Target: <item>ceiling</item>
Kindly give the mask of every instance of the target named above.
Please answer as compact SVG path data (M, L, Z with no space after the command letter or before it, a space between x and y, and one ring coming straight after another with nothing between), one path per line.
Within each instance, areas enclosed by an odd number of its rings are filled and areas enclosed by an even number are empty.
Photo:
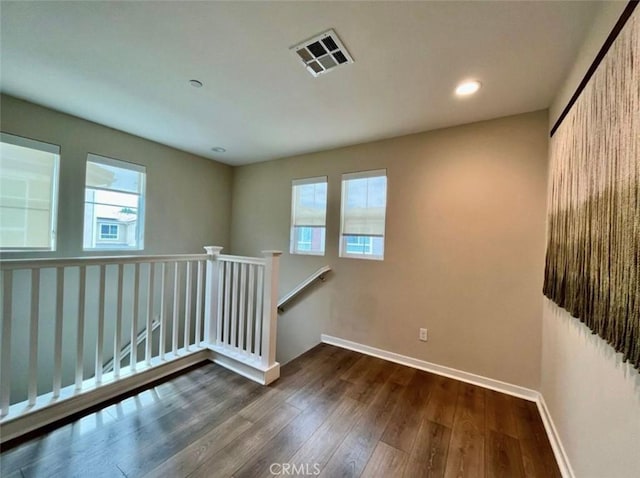
M234 166L547 108L574 60L597 7L597 2L554 1L550 2L157 2L1 2L1 91L11 95ZM355 61L314 79L288 48L330 28L335 30ZM475 95L461 100L452 94L457 82L471 77L480 80L484 87ZM199 79L205 86L196 89L188 84L189 79ZM226 154L211 151L214 146L226 148Z

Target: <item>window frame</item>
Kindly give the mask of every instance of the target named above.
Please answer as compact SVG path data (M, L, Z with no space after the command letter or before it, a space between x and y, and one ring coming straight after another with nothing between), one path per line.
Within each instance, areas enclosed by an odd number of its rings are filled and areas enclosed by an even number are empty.
M83 211L83 226L82 251L110 252L117 253L123 251L143 251L145 247L146 213L146 189L147 177L146 166L136 163L110 157L95 153L89 152L86 157L85 163L85 167ZM84 235L86 228L86 208L87 202L86 197L87 189L98 191L107 191L134 195L138 196L137 214L136 239L136 247L106 247L100 246L86 247ZM135 193L128 191L122 191L115 189L87 186L87 166L89 162L95 163L136 172L141 174L140 185L140 193ZM118 239L100 239L106 242L114 241L115 243ZM96 226L100 223L95 216ZM100 235L98 230L98 239Z
M19 247L9 246L7 247L0 244L0 252L4 253L23 252L55 252L57 248L58 224L58 211L60 179L60 167L62 155L62 149L60 145L1 131L0 132L0 142L53 154L56 155L53 166L53 171L51 175L51 192L49 216L50 226L48 247L31 247L27 246Z
M360 259L376 261L384 261L385 253L386 223L388 196L388 179L387 168L382 169L367 170L342 174L341 183L341 201L340 224L339 247L339 258L354 259ZM346 185L348 181L352 180L372 178L385 177L384 225L383 235L373 234L356 234L344 232L345 214ZM365 237L371 239L371 247L372 253L374 247L373 242L374 238L380 238L382 241L381 254L372 254L347 252L347 245L349 237Z
M293 179L291 183L291 204L290 227L290 246L289 251L291 255L325 256L326 252L327 206L328 208L328 176L313 177L297 179ZM295 187L310 184L326 184L327 194L324 206L324 226L295 226ZM314 251L310 248L309 250L301 250L297 247L300 242L300 233L297 233L296 229L310 229L312 237L315 229L319 229L322 239L322 251ZM313 244L313 236L310 243Z
M99 228L99 239L104 241L115 240L117 241L120 235L120 224L115 224L104 222L98 222ZM109 232L105 235L103 231L104 226L105 227L109 228ZM114 235L111 231L112 228L115 229L115 238Z

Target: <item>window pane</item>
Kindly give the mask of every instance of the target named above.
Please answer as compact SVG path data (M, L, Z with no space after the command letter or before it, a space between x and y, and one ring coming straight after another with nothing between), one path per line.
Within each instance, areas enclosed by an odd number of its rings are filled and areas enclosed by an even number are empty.
M379 170L359 173L345 174L342 182L341 235L340 256L366 256L371 258L382 259L384 255L384 244L386 209L386 189L387 183L386 170Z
M59 147L57 146L2 133L0 145L0 248L14 250L35 249L55 250L55 218L56 210L57 172L59 160Z
M292 249L290 253L313 254L323 255L325 246L325 227L293 227Z
M86 187L92 187L103 188L120 191L136 193L140 193L142 189L141 172L124 167L118 167L89 160L87 163L86 180ZM128 165L124 162L119 162L123 165ZM116 160L110 160L111 163ZM95 158L95 155L90 155Z
M292 192L291 242L289 251L293 254L312 254L323 255L325 248L326 207L327 201L327 177L311 178L293 181Z
M144 208L144 195L145 169L140 166L107 158L102 158L95 155L88 155L92 159L87 162L87 183L85 191L84 249L100 249L104 250L123 249L143 249L142 233ZM105 164L100 163L104 159Z

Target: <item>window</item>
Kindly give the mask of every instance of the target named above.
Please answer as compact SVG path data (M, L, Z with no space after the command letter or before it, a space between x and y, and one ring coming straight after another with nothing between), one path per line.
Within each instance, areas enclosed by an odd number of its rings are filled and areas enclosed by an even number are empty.
M386 203L386 191L387 183L386 170L377 170L354 173L344 174L342 180L341 226L340 245L340 257L360 258L382 260L384 256L384 246Z
M1 132L0 141L0 249L5 250L55 250L55 236L57 205L58 175L60 156L60 150L58 146Z
M115 224L108 224L100 223L100 240L117 240L119 235L119 225Z
M325 247L327 190L327 177L298 179L292 182L292 199L290 253L297 254L324 255Z
M144 204L146 169L142 166L89 153L87 160L86 174L84 228L83 246L85 250L143 250Z

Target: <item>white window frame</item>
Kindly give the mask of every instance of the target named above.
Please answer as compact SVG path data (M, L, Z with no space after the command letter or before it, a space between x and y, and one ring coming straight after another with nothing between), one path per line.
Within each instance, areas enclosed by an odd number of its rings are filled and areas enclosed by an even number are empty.
M61 146L4 132L0 132L0 140L1 142L49 153L56 155L54 159L53 172L51 178L50 221L50 238L48 247L4 247L0 245L0 252L45 252L56 251L57 245L57 222L59 181L61 154Z
M341 184L341 210L340 225L339 258L359 259L379 261L383 261L385 253L386 223L386 216L388 193L388 177L386 169L377 169L343 174ZM382 235L354 234L344 232L346 188L347 183L351 180L371 178L377 177L386 177L385 190L384 221L384 230ZM347 243L349 237L365 237L371 239L370 253L359 253L347 252ZM374 238L382 238L382 250L381 254L373 254L373 242Z
M83 251L90 251L112 252L129 251L140 251L144 250L144 232L146 228L145 220L146 218L145 210L146 202L146 167L138 164L93 153L88 153L85 163L85 175L87 168L87 164L91 162L128 170L134 171L142 174L137 212L138 212L136 232L137 234L136 247L129 247L107 248L96 245L92 247L86 247L84 244L84 233L86 226L83 222ZM85 176L85 196L87 189L121 192L115 189L92 187L87 187L87 182ZM127 194L137 194L127 191L123 192ZM83 205L86 209L86 196ZM114 241L114 239L106 239L103 241Z
M299 179L295 179L292 181L291 192L291 210L290 245L290 254L295 255L301 255L324 256L326 251L326 217L328 197L328 176L321 176L319 177L315 177ZM309 185L307 184L327 184L327 200L324 205L325 209L325 220L323 226L295 226L295 186ZM302 227L307 227L311 229L324 229L324 238L322 251L304 250L298 248L299 241L296 235L296 229ZM312 245L313 238L312 237L311 243Z
M111 223L103 222L98 221L99 231L99 239L105 241L114 240L118 240L120 233L120 225ZM115 228L115 237L111 237L114 235L110 232L105 236L102 231L103 226L107 226L111 231L111 228Z

